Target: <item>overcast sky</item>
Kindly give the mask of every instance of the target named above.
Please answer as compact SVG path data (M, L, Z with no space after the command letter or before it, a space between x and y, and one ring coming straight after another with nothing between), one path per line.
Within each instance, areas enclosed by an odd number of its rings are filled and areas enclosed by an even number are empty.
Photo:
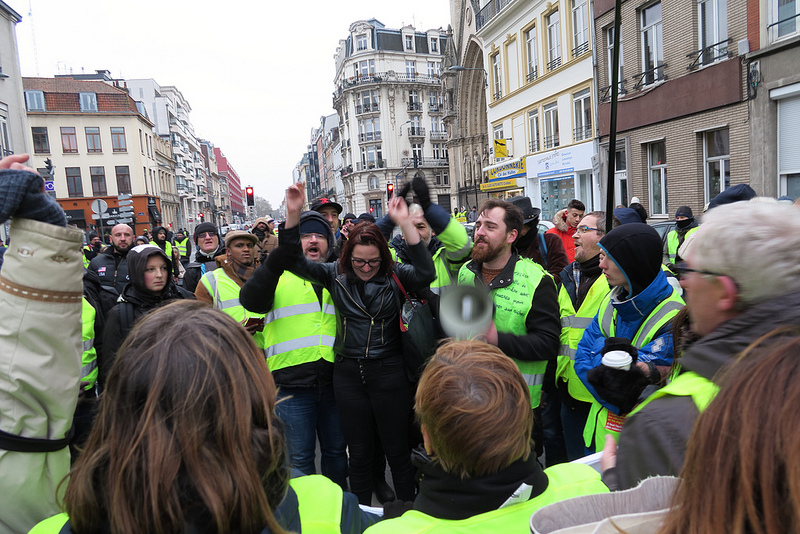
M376 18L391 29L412 23L418 31L447 27L450 22L449 0L384 0L379 2L318 0L274 2L187 0L138 0L130 3L105 0L4 0L24 18L16 28L23 76L48 76L108 69L114 78L152 78L160 85L176 85L192 107L191 118L196 134L221 148L241 178L243 186L250 184L275 207L280 204L294 168L309 144L311 129L320 125L320 116L333 114L332 96L335 71L334 56L339 40L347 37L350 24L358 20Z

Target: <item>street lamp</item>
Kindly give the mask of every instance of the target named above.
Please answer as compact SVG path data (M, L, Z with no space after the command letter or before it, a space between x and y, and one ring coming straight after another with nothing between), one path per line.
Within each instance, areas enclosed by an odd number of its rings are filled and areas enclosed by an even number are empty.
M447 70L450 72L454 72L458 73L464 71L482 71L484 74L484 82L486 87L488 87L488 74L484 68L471 68L458 65L453 65L455 66L450 66Z

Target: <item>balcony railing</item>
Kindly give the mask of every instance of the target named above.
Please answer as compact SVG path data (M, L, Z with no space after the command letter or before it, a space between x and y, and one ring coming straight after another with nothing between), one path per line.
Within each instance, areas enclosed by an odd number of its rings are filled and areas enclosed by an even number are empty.
M555 135L544 137L544 148L547 149L557 147L561 144L560 143L559 134L553 134Z
M649 85L667 79L664 70L668 65L662 61L656 66L641 73L631 76L636 82L633 88L635 90L647 85Z
M478 31L503 9L502 8L509 4L511 0L489 0L491 1L487 4L477 13L475 18L476 22L476 31Z
M425 129L421 127L412 127L408 128L408 136L411 137L424 137L425 135Z
M374 169L379 168L385 168L386 165L384 160L380 160L376 161L370 162L363 163L365 162L356 162L356 171L362 171Z
M430 139L433 140L447 140L448 136L446 131L431 131L430 134Z
M530 153L534 153L540 151L539 140L537 139L532 141L529 144L529 149Z
M369 104L357 105L356 108L356 115L360 115L366 113L372 113L379 112L379 103L367 103Z
M589 50L589 45L588 41L586 41L573 48L572 51L572 55L575 59L576 58L580 56Z
M552 60L552 61L548 62L548 71L552 71L560 67L561 65L561 57L559 56Z
M364 142L381 141L381 134L380 130L375 132L368 132L359 134L359 142Z
M538 67L535 66L528 72L527 77L527 81L530 82L534 81L538 76Z
M573 129L574 141L580 141L590 139L592 136L592 128L590 124L586 126L580 126Z
M612 85L608 85L599 89L601 95L600 100L601 102L610 101L611 99L611 93ZM618 95L622 96L622 95L626 94L625 83L628 81L625 79L618 81Z
M686 55L691 61L686 70L693 70L698 68L702 65L708 65L722 59L728 59L734 55L729 50L728 45L734 41L731 38L715 43L704 48Z
M416 163L418 167L448 167L449 163L448 158L416 158ZM413 166L415 162L415 158L402 158L400 163L404 166Z
M381 83L389 81L392 82L412 82L432 84L440 85L440 77L438 74L430 75L423 75L416 73L398 73L394 74L390 77L388 73L382 72L372 74L355 76L344 79L339 85L333 95L333 99L338 99L344 91L352 87L370 84Z
M432 113L440 113L444 112L444 108L442 104L440 103L430 103L429 106L429 112Z
M421 112L423 111L421 102L408 102L407 105L407 110L410 112Z
M498 91L493 94L493 100L498 100L502 98L502 91Z

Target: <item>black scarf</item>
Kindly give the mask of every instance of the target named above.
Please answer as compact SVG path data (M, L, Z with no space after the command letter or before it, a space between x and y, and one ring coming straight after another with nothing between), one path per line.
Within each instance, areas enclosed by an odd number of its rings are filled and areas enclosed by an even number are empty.
M599 254L594 257L582 263L579 262L580 280L577 288L576 289L576 300L577 302L576 309L582 304L589 290L596 280L602 273L602 270L599 266Z
M523 483L532 487L529 500L542 494L547 488L549 480L532 453L527 460L518 460L496 474L464 479L445 472L439 463L430 459L420 447L413 452L412 461L418 469L419 493L414 503L414 509L439 519L456 520L466 519L475 515L499 509Z

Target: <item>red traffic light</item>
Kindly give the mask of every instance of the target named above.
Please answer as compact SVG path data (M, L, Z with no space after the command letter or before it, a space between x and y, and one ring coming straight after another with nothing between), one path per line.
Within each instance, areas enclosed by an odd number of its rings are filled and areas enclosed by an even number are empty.
M391 201L393 194L394 188L394 184L392 183L387 183L387 200Z
M254 197L254 191L253 187L249 186L245 188L246 198L246 205L249 206L255 206Z
M198 217L201 218L205 217L204 216L204 214L202 213L198 213Z
M248 195L252 195L253 193L253 189L252 187L248 187L247 186L246 191Z

